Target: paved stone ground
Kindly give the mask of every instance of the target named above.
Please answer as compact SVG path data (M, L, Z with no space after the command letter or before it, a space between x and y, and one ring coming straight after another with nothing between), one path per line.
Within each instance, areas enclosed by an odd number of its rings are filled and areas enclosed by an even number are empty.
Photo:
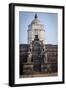
M39 74L27 75L21 75L20 78L26 78L37 77L43 77L54 76L58 76L58 73L51 73L49 74Z

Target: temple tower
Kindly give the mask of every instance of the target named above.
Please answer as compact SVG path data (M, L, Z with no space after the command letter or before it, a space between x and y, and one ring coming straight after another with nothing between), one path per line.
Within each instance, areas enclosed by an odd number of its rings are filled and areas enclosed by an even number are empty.
M34 65L33 65L35 70L40 71L38 70L42 71L44 69L42 69L44 65L45 62L47 62L46 56L45 43L45 32L43 24L41 24L40 20L38 18L37 14L35 14L34 19L31 23L30 25L29 23L28 30L28 43L30 46L28 52L28 57L27 61L28 63L32 63L32 61Z
M32 43L32 42L37 34L37 37L38 35L39 40L43 42L44 45L45 43L45 32L43 24L42 24L38 18L37 14L35 14L34 18L30 24L28 26L28 32L27 30L28 36L28 44Z

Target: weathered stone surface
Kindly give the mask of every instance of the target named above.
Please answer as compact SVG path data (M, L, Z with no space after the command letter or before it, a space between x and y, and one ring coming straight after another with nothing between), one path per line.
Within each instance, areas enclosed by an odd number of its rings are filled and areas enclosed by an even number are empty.
M47 62L42 66L41 64L41 70L40 71L45 74L45 73L49 74L47 73L57 73L58 72L57 69L58 65L58 61L57 58L58 60L57 50L58 46L56 45L52 45L48 44L46 45L45 46L45 47L47 51L47 57L48 55L47 60ZM27 61L28 54L29 46L28 44L24 45L26 44L21 44L20 47L20 75L23 75L24 73L23 72L23 65L24 63L24 66ZM33 61L31 64L34 65ZM29 66L31 68L32 68L30 64ZM32 72L32 74L34 73L36 72ZM39 66L38 64L37 68ZM25 72L25 76L26 74ZM29 74L31 74L30 72ZM43 63L42 62L42 64L43 64ZM31 69L31 71L32 71L32 70Z

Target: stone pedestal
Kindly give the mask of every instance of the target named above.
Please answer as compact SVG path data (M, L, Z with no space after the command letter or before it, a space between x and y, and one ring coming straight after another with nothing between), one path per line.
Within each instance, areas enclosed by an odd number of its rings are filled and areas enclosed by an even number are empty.
M23 75L29 75L33 74L33 64L32 63L30 64L23 64Z

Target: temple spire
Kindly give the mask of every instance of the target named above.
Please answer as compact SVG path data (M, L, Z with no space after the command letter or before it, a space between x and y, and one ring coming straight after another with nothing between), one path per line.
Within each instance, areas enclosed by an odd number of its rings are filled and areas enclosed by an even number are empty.
M35 19L38 18L37 14L35 14Z

